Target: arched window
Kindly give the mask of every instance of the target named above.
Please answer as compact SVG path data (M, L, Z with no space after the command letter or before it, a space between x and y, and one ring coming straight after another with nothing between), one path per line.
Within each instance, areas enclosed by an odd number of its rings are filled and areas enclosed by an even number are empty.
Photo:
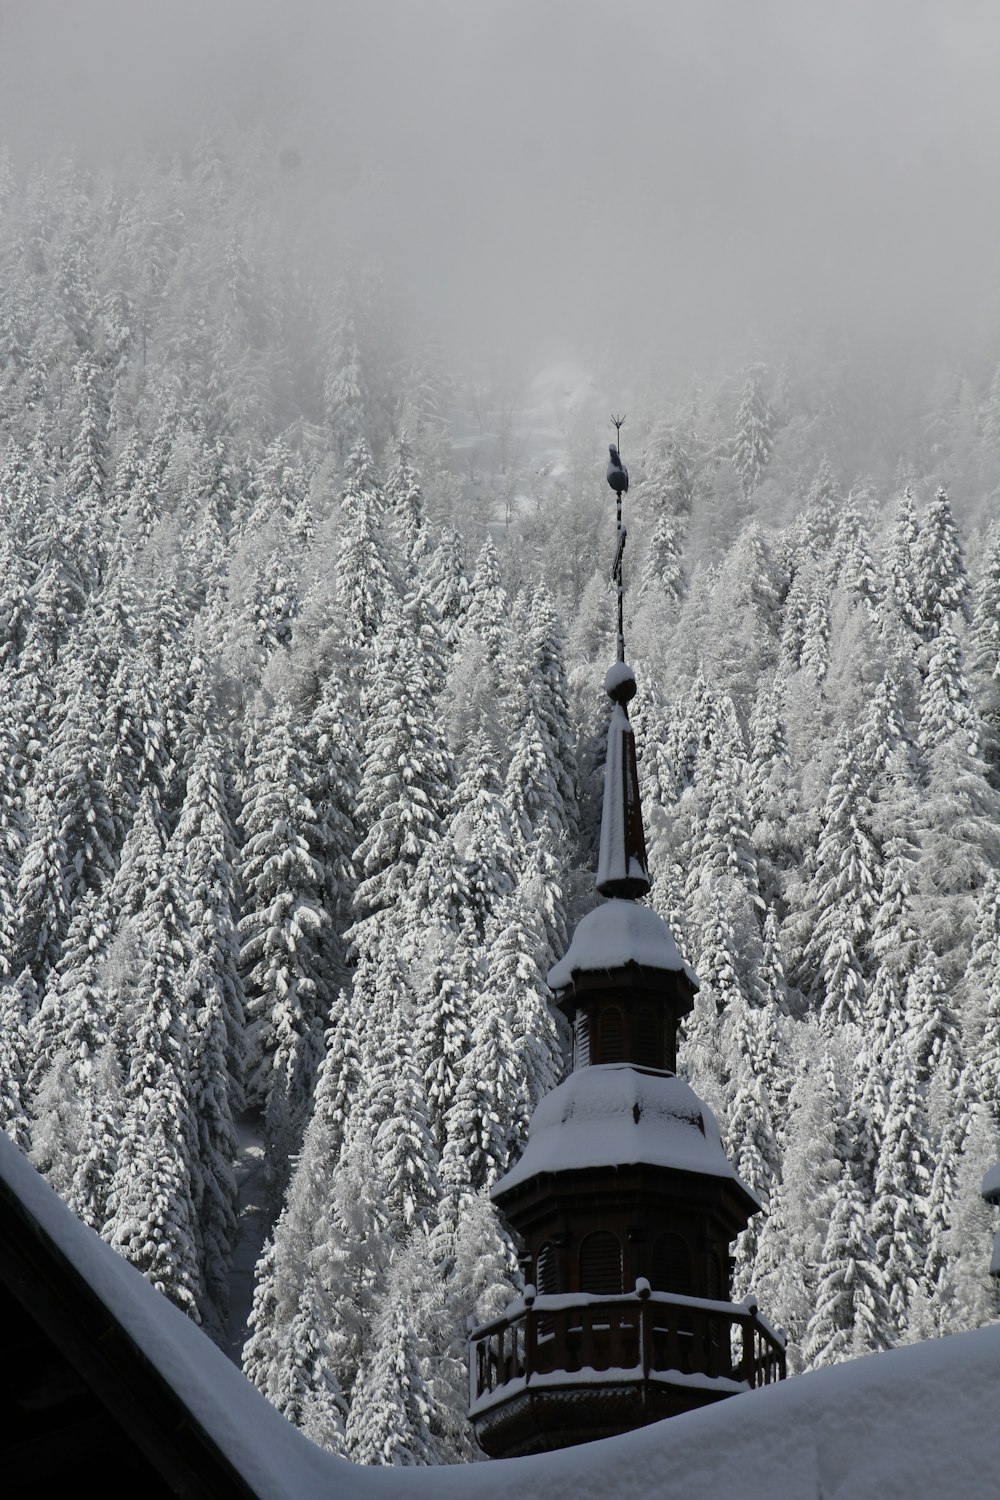
M641 1066L654 1067L660 1066L659 1051L657 1044L657 1028L655 1012L648 1006L639 1010L635 1020L636 1034L635 1061Z
M693 1271L691 1254L687 1241L675 1231L658 1235L653 1246L651 1273L650 1279L653 1290L669 1292L681 1295L693 1295Z
M548 1295L556 1293L558 1289L557 1262L555 1249L551 1242L546 1242L540 1249L537 1255L535 1272L536 1284L536 1290L539 1294Z
M580 1283L581 1291L595 1295L619 1295L623 1289L622 1254L619 1237L608 1231L596 1231L585 1237L580 1248Z
M605 1064L624 1061L624 1028L622 1011L616 1006L609 1006L602 1011L600 1025L600 1061Z

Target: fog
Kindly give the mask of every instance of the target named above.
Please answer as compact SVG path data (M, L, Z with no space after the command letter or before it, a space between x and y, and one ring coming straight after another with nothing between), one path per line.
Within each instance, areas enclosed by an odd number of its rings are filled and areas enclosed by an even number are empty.
M880 0L879 4L801 0L660 0L600 5L587 0L399 0L395 3L265 3L261 0L9 0L0 7L0 129L19 160L41 158L61 141L97 165L137 145L182 150L206 127L260 123L302 155L301 232L333 266L346 253L376 263L449 343L469 353L534 361L569 355L587 359L605 351L682 367L795 339L818 348L856 346L901 359L926 350L974 355L996 331L1000 210L1000 7L988 0Z

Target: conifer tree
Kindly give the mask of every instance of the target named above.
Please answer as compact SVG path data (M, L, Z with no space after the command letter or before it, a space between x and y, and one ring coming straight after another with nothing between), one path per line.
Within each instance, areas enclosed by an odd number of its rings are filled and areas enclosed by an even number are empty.
M942 742L960 733L968 743L970 753L975 754L979 746L979 724L970 689L964 673L961 645L949 621L946 617L940 624L931 647L926 675L921 692L918 743L925 755L930 755Z
M13 967L27 966L39 984L44 985L47 974L57 964L64 935L68 927L71 913L67 879L69 860L61 832L62 818L50 798L43 793L38 799L34 812L34 824L19 873L16 897L18 914L18 938Z
M358 444L351 452L346 468L337 553L336 598L342 614L348 644L354 651L363 651L371 647L391 601L397 600L401 591L401 583L392 549L381 523L382 499L366 445Z
M445 1119L445 1142L441 1159L442 1188L461 1199L495 1183L507 1167L525 1118L521 1079L515 1061L517 1055L514 1040L501 998L490 988L481 998L471 1031L470 1046L459 1085Z
M367 831L353 858L360 880L355 896L355 913L364 920L393 905L404 893L425 848L440 838L451 777L451 762L441 731L433 716L419 658L398 616L388 621L380 636L370 691L366 743L359 797L359 819Z
M360 760L356 723L350 711L342 682L334 671L323 682L305 734L308 779L307 792L314 809L318 838L317 853L324 875L323 905L331 920L325 930L329 985L346 976L343 934L348 924L355 877L352 855L358 841L356 809L360 778Z
M21 982L3 981L0 985L0 1126L15 1144L26 1150L30 1142L30 1129L25 1090L25 1064L28 1054L28 1040L29 996L33 988L30 973L26 972Z
M225 774L227 755L219 735L208 733L202 743L189 776L180 817L172 841L181 862L190 895L192 945L199 976L197 992L207 1013L200 1022L219 1030L224 1089L229 1109L237 1112L245 1106L243 1083L246 1068L245 1003L235 919L239 894L235 870L236 851Z
M639 591L640 600L648 596L659 604L673 606L683 600L688 589L682 561L684 533L678 518L664 509L658 514L643 565Z
M928 1250L927 1206L931 1186L932 1152L929 1126L921 1094L917 1070L904 1043L898 1043L889 1051L885 1066L887 1076L891 1079L875 1178L872 1224L878 1258L889 1300L889 1310L897 1335L906 1332L911 1308L923 1282Z
M488 662L495 664L504 658L508 645L509 601L502 582L499 558L492 538L488 537L479 552L469 589L469 601L465 624L482 640Z
M921 624L915 568L916 550L919 533L911 488L908 484L901 493L894 512L886 565L889 601L906 627L916 633L921 633Z
M831 950L831 942L838 933L852 944L855 956L865 955L870 938L880 873L878 853L871 836L872 811L857 754L846 727L838 735L834 748L835 766L824 805L820 833L811 864L808 899L812 932L806 944L802 972L796 976L803 987L820 999L824 992L824 974L830 970L826 957Z
M525 892L519 889L499 903L487 931L487 945L484 963L485 971L478 1000L479 1007L494 1004L508 1019L523 1078L523 1130L525 1136L532 1111L558 1081L563 1068L554 1010L550 1004L540 961L546 951L540 922Z
M937 637L946 619L963 607L968 591L968 581L958 532L947 491L940 487L922 517L913 551L916 588L916 605L925 639L931 642Z
M558 831L572 835L576 826L576 794L578 777L565 664L565 642L561 623L548 590L543 586L535 591L531 603L525 640L527 678L520 686L535 711L548 769L557 794Z
M393 460L386 479L385 490L386 512L395 530L402 557L409 568L414 568L429 544L424 502L419 476L414 466L412 451L407 434L403 430L396 441Z
M763 388L762 369L750 370L745 383L736 417L736 426L732 462L740 481L745 501L749 499L760 482L771 455L773 444L773 418Z
M281 1413L319 1446L331 1452L347 1456L345 1429L347 1406L332 1368L329 1350L323 1330L323 1302L312 1279L308 1278L300 1292L293 1316L284 1334L280 1356L267 1384L260 1387Z
M487 925L500 900L514 888L514 836L510 825L493 747L485 735L479 735L470 743L465 771L459 781L455 794L456 811L450 829L450 837L463 856L466 899L481 937Z
M781 1181L772 1196L769 1215L760 1230L754 1272L754 1289L789 1332L792 1369L802 1368L802 1348L809 1320L816 1307L817 1285L824 1246L839 1193L838 1183L842 1169L838 1159L834 1122L847 1111L835 1070L824 1050L814 1022L807 1019L796 1031L796 1077L789 1096Z
M446 645L451 649L457 645L470 605L470 585L465 569L464 549L459 532L446 527L425 564L425 574L430 599L439 620Z
M918 1082L923 1085L934 1083L950 1094L956 1087L961 1069L961 1047L958 1023L935 953L928 950L911 975L906 989L906 1040L908 1051L917 1071Z
M416 1236L396 1259L389 1273L384 1301L374 1324L371 1344L355 1381L345 1435L347 1453L356 1463L402 1466L433 1463L432 1402L425 1375L429 1349L425 1325L428 1317L427 1302L437 1295L433 1271L426 1257L422 1240Z
M393 1076L389 1109L374 1135L373 1151L377 1169L384 1187L384 1201L391 1231L396 1239L402 1239L409 1228L425 1219L439 1192L437 1180L437 1153L430 1134L426 1097L416 1063L412 1032L413 1015L410 1009L395 1017L392 1052Z
M865 1207L849 1163L842 1172L820 1264L815 1309L807 1325L803 1355L808 1368L819 1368L848 1357L874 1352L886 1347L885 1329L887 1309L882 1275L875 1263L875 1248L866 1224Z
M67 905L72 912L83 893L99 884L114 871L115 828L106 788L106 759L97 721L98 705L84 680L78 680L67 713L52 739L52 758L58 769L53 790L53 803L59 826L58 839L66 859L63 882Z
M977 918L972 950L963 983L970 1033L976 1040L973 1059L976 1069L977 1094L994 1129L1000 1131L1000 876L994 871L987 880L977 902Z
M976 895L994 868L1000 867L1000 799L990 784L983 760L971 751L966 736L959 734L942 741L931 754L927 787L920 800L921 830L916 879L923 934L937 953L948 956L949 967L964 968L974 928Z
M20 869L24 857L28 834L24 803L27 777L27 764L23 732L8 676L4 672L0 677L0 982L11 977L18 936L17 888Z
M445 1120L453 1102L465 1064L470 1034L470 1012L482 983L477 937L471 921L464 922L456 935L439 923L427 932L422 976L415 983L415 1016L416 1060L428 1104L428 1123L432 1138L440 1152L444 1142Z
M320 966L323 930L328 918L321 905L325 875L313 851L318 841L314 809L306 794L306 769L289 707L276 704L264 726L252 782L241 817L244 839L237 871L244 898L238 929L249 1034L247 1102L265 1113L268 1132L280 1159L298 1145L320 1055L328 999Z

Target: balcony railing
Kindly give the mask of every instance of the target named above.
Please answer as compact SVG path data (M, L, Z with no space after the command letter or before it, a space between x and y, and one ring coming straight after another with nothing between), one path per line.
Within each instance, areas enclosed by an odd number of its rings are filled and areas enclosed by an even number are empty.
M731 1389L764 1386L786 1377L785 1339L759 1315L755 1300L733 1303L652 1291L642 1278L634 1292L618 1296L568 1295L536 1295L532 1287L499 1318L474 1330L471 1335L470 1398L473 1411L491 1404L516 1382L516 1389L562 1384L576 1375L581 1382L592 1383L604 1373L609 1382L629 1382L644 1379L699 1385L709 1380Z

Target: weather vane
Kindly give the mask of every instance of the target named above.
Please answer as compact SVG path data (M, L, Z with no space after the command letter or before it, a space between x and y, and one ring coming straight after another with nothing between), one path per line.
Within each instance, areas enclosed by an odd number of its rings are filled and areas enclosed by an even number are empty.
M620 664L625 662L623 620L623 556L627 532L622 523L622 496L629 488L628 470L620 458L618 443L609 444L610 459L607 470L607 480L610 487L615 491L617 516L616 550L611 577L617 587L617 659ZM612 414L611 420L616 429L616 437L620 443L620 431L626 420L626 413L619 416Z

